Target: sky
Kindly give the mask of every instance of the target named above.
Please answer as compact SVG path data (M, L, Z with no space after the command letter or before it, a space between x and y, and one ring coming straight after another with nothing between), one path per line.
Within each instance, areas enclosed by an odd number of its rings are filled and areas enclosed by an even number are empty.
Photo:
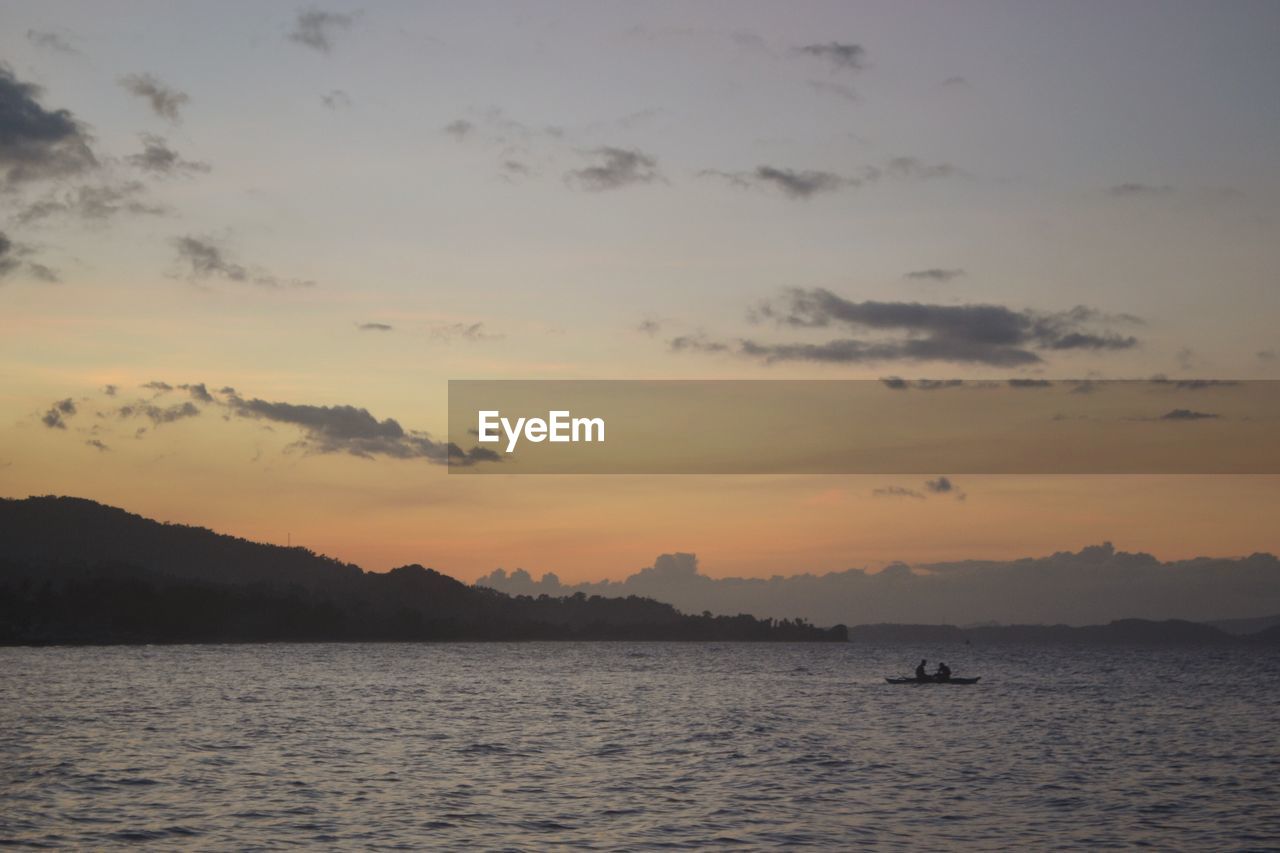
M441 463L448 379L1280 378L1280 111L1274 2L851 3L116 3L0 3L0 495L71 494L263 541L292 542L378 570L417 561L470 581L499 567L556 572L565 582L625 577L667 552L696 552L706 575L757 577L915 562L1040 555L1105 541L1168 559L1280 550L1276 476L966 476L952 493L931 492L925 476L448 477Z

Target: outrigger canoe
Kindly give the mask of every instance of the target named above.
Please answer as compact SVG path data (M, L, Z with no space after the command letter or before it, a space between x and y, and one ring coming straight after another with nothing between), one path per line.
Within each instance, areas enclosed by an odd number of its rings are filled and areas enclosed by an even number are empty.
M980 677L967 678L959 677L953 677L945 681L940 681L930 678L921 680L913 677L902 678L886 677L886 681L891 684L976 684L980 679Z

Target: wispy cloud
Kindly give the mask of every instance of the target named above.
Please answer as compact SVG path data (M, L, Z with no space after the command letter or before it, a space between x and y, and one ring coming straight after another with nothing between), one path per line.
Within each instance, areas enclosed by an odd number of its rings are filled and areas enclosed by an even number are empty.
M567 173L566 180L572 185L588 191L607 191L633 185L649 183L661 179L655 158L636 150L611 147L601 147L590 151L585 155L595 161L592 165Z
M335 89L321 96L321 100L324 106L331 110L335 111L351 107L353 103L352 99L346 91L339 89Z
M128 180L116 182L89 183L66 189L54 190L20 210L14 219L21 224L33 224L53 217L66 216L101 222L122 215L158 216L169 212L165 206L144 201L148 189L141 181Z
M37 46L54 52L66 54L77 54L78 52L66 37L56 32L29 29L26 34L28 41Z
M815 58L824 61L834 70L845 72L854 72L862 70L866 67L866 50L859 44L832 41L825 43L814 43L795 48L794 52L801 55Z
M77 407L72 398L66 398L52 404L41 418L41 422L48 428L66 430L65 419L77 415Z
M1147 197L1165 195L1174 192L1174 187L1167 185L1156 185L1134 182L1115 184L1107 189L1108 194L1115 197Z
M966 275L966 270L958 268L931 268L912 271L905 274L904 278L911 280L942 282L948 282Z
M170 147L165 138L154 134L146 133L140 135L144 149L139 153L127 156L125 160L131 165L152 175L164 177L176 175L189 175L209 172L211 168L207 163L187 160L181 157L179 153Z
M453 137L459 140L463 140L475 132L475 124L469 120L461 119L457 119L445 125L442 129L444 133Z
M930 164L913 157L894 157L878 165L866 166L850 175L823 170L800 170L769 165L761 165L750 171L728 171L716 169L701 170L700 176L719 178L739 187L750 188L772 188L793 199L806 200L820 194L830 193L845 189L855 189L888 180L924 180L957 176L963 174L962 170L948 163Z
M188 401L183 403L166 406L162 406L151 403L138 403L121 406L117 411L117 415L122 418L145 417L157 426L199 416L202 410L192 402Z
M61 280L59 275L52 269L29 258L33 250L28 246L13 242L4 232L0 232L0 285L12 275L25 273L27 278L46 283L55 283Z
M479 341L500 339L501 335L491 334L486 330L483 322L475 322L469 323L455 322L453 323L441 323L430 326L427 331L433 339L447 342L454 340Z
M294 42L326 54L333 50L334 41L338 34L349 29L355 20L352 15L324 11L317 9L309 9L298 13L293 30L289 33L288 38Z
M119 79L120 85L134 95L147 101L154 114L173 123L181 122L181 110L190 100L189 95L166 84L154 75L149 73L127 75Z
M314 287L314 282L309 280L283 279L267 272L253 271L230 258L224 248L212 238L189 236L176 237L172 240L179 262L187 268L189 277L194 280L202 280L214 278L240 283L248 283L267 288L294 287Z
M818 329L841 327L877 334L876 338L842 338L823 342L793 341L776 342L742 338L731 345L726 342L686 337L670 341L674 351L732 352L766 362L801 361L840 364L874 363L889 361L942 361L1016 367L1043 362L1042 352L1074 350L1122 350L1137 346L1138 338L1108 330L1105 326L1137 320L1126 316L1114 317L1083 306L1060 312L1037 312L990 304L944 305L903 302L851 301L822 288L787 290L781 298L761 304L752 311L751 318L787 329Z
M435 464L470 465L480 461L498 461L499 457L492 450L477 447L465 452L454 443L434 441L427 433L404 429L396 420L389 418L379 420L366 409L348 405L320 406L269 401L231 396L226 403L236 415L296 426L302 430L302 438L296 444L307 452L323 454L343 453L369 459L380 456L398 459L424 459Z

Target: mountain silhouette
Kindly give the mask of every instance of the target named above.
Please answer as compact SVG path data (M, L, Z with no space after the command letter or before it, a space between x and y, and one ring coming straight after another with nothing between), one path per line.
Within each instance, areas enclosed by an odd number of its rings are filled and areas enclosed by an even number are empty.
M687 612L739 613L783 612L804 617L816 623L872 624L876 623L1096 625L1129 618L1215 622L1230 633L1253 633L1268 626L1263 619L1222 624L1226 620L1251 620L1280 612L1280 561L1272 554L1162 561L1150 554L1126 552L1106 543L1046 556L1005 561L972 560L914 565L895 563L875 573L856 568L823 574L779 574L770 578L712 577L701 573L697 556L690 553L665 554L621 580L566 584L549 572L536 581L526 570L496 570L475 582L507 593L561 596L577 592L610 596L640 595L669 603Z
M500 640L567 639L821 641L847 639L843 626L823 630L803 620L682 614L672 606L641 597L515 596L469 585L418 564L379 574L301 549L262 544L190 526L161 523L85 499L48 496L22 500L0 499L0 643L62 643L362 640Z

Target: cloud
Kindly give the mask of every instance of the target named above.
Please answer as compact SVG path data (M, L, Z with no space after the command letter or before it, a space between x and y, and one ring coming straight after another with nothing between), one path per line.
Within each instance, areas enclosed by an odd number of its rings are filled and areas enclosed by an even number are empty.
M214 402L214 399L203 382L194 384L184 384L177 386L179 389L188 391L192 398L201 402Z
M343 90L339 89L335 89L320 97L324 106L331 110L337 110L351 107L353 102L349 95Z
M636 184L650 183L661 178L655 159L634 149L623 149L612 147L601 147L586 153L593 158L598 161L593 165L567 173L566 179L570 184L589 191L606 191Z
M442 127L442 132L453 137L458 141L473 140L489 145L501 147L506 156L518 151L524 152L533 144L540 141L560 142L565 136L564 128L552 125L534 126L506 115L502 109L493 106L479 114L474 120L459 118Z
M845 175L823 170L799 170L762 164L751 171L728 171L713 169L703 169L698 176L721 178L735 186L746 188L772 188L780 191L789 198L804 200L819 194L866 186L888 180L924 180L950 177L963 174L962 170L947 163L929 164L912 157L894 157L878 165L865 166L853 174Z
M242 266L227 259L222 248L211 240L187 236L173 239L173 243L181 259L189 263L192 277L198 278L219 277L239 282L248 281L249 272Z
M217 278L239 283L249 283L266 288L293 287L313 287L315 282L293 279L282 279L263 271L252 271L229 258L224 248L211 238L203 238L188 235L172 239L172 243L177 253L179 263L188 267L188 274L191 279L198 280Z
M494 572L476 584L516 594L643 596L672 604L685 612L802 616L818 624L966 624L994 622L1009 624L1097 624L1123 618L1208 620L1280 612L1280 560L1268 553L1229 559L1201 557L1165 563L1146 553L1125 553L1106 543L1071 552L1007 561L977 560L909 566L898 564L876 573L857 568L821 574L805 573L770 578L710 577L697 572L697 558L691 554L664 554L652 566L618 580L567 585L549 573L536 582L527 572Z
M894 337L846 338L819 343L739 340L735 347L706 339L681 338L671 341L672 350L721 351L735 349L738 354L767 362L798 361L846 364L891 361L945 361L1007 367L1025 366L1042 362L1041 351L1093 350L1118 350L1136 347L1138 339L1088 325L1137 321L1126 315L1113 317L1081 305L1065 312L1043 313L990 304L945 305L904 302L850 301L824 289L788 289L782 298L755 308L753 318L790 329L816 329L837 326L875 333L890 333Z
M1207 419L1216 419L1220 417L1218 414L1195 411L1183 408L1179 408L1170 411L1160 416L1159 420L1170 421L1189 421Z
M66 429L65 419L74 416L77 412L77 408L72 398L66 398L52 404L45 414L41 418L41 422L47 427L53 429Z
M716 353L729 351L730 347L727 343L710 340L702 333L691 335L684 335L673 338L669 342L670 349L674 352L693 352Z
M84 442L87 445L95 448L101 452L106 452L110 451L110 447L98 439L89 439Z
M766 166L759 166L754 173L754 180L764 183L771 184L790 197L804 199L820 193L834 191L845 186L847 180L831 172L819 171L797 171Z
M942 81L941 86L948 88L960 88L970 86L970 82L964 76L952 76Z
M1173 187L1168 185L1153 185L1142 183L1130 182L1113 185L1107 189L1107 193L1115 197L1149 197L1169 194L1173 191Z
M661 329L661 322L655 319L647 318L637 325L636 330L651 337L656 335Z
M851 103L857 102L858 98L856 91L852 87L845 84L830 81L808 80L808 86L819 94L834 96Z
M122 418L147 417L156 426L181 420L200 415L201 411L193 402L188 401L183 403L165 407L143 402L121 406L117 411L117 415Z
M147 419L151 425L137 428L131 435L140 439L149 429L199 416L211 407L225 414L218 422L241 418L264 422L263 429L270 429L269 423L292 425L301 429L302 437L293 445L311 453L343 453L367 458L380 457L403 459L423 458L434 463L467 466L484 461L501 461L500 455L487 448L475 447L465 451L452 443L434 441L427 433L403 428L395 419L379 420L363 408L347 405L325 406L303 405L241 397L231 386L223 386L213 393L205 383L172 384L161 380L152 380L139 387L157 393L150 399L140 399L109 410L120 420ZM71 397L51 404L41 420L51 429L66 429L65 420L76 413L76 404ZM169 405L157 403L159 396L176 390L187 392L193 399ZM101 390L113 398L119 390L110 384Z
M924 500L925 496L919 492L911 489L897 486L888 486L874 489L872 493L873 497L906 498Z
M26 268L31 278L38 281L46 283L58 283L62 281L61 277L57 271L41 263L29 261L26 264Z
M169 86L150 73L126 75L119 80L120 85L132 94L147 101L155 114L173 123L181 122L180 110L190 101L189 95Z
M12 242L4 232L0 232L0 283L12 274L23 272L31 279L48 283L55 283L61 280L56 272L43 264L25 259L33 252L29 246Z
M1276 350L1261 350L1255 353L1256 358L1262 361L1270 362L1276 360L1278 356Z
M53 191L40 200L34 201L17 214L16 221L23 224L36 223L55 216L71 216L85 220L102 222L123 214L131 215L156 216L166 214L169 210L161 205L147 203L140 198L146 194L146 186L138 181L124 181L116 183L87 184L60 191Z
M393 330L393 326L385 323L375 322L367 322L358 325L357 329L361 331L369 331L388 332Z
M475 125L470 121L462 119L457 119L444 126L443 131L446 134L451 136L460 141L464 139L473 133L475 129Z
M924 179L953 177L962 174L962 170L948 163L931 164L923 162L916 157L904 157L891 158L882 168L884 173L891 177L906 179Z
M287 36L290 40L323 53L329 53L333 49L335 37L342 31L349 29L355 20L352 15L322 11L316 8L299 12L295 22L294 30Z
M303 437L297 444L307 451L320 454L343 453L369 459L380 456L398 459L422 458L432 463L467 466L479 461L497 461L499 457L492 450L477 447L465 452L455 444L434 441L424 432L405 430L396 420L389 418L380 421L365 409L348 405L328 406L302 405L231 396L227 403L238 416L294 425L302 429Z
M905 274L904 278L911 280L920 280L942 282L947 282L966 275L966 270L958 268L947 269L939 268L930 268L921 270L911 271Z
M501 335L491 334L485 331L483 322L466 323L456 322L450 323L437 324L428 328L429 335L434 339L444 341L459 339L470 341L495 340L501 338Z
M855 179L847 178L832 172L817 170L798 170L762 165L750 172L729 172L718 170L703 170L698 175L721 178L738 187L751 188L769 187L780 190L786 196L795 199L808 199L815 195L834 191L860 183Z
M143 145L143 151L126 157L126 162L143 171L158 176L185 175L209 172L211 168L208 163L184 160L176 151L169 147L165 138L154 134L146 133L140 135Z
M37 100L41 92L39 87L18 80L8 68L0 64L0 166L6 183L12 185L42 179L65 177L83 172L98 165L90 146L91 138L82 124L66 109L46 110Z
M826 61L834 70L854 72L862 70L866 67L865 63L866 51L861 45L849 43L841 43L833 41L826 43L817 43L804 46L793 49L796 53Z
M520 161L507 159L501 163L499 173L500 177L509 182L515 182L519 180L533 176L534 172L528 165Z
M29 29L26 34L28 41L37 46L55 52L69 54L77 54L78 52L65 37L55 32Z

